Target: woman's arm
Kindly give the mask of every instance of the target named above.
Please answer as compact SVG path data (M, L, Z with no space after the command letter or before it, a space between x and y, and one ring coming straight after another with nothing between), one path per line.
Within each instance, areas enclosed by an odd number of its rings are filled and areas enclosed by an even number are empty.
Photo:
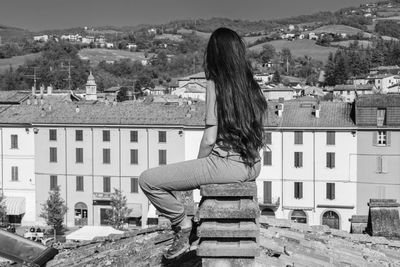
M206 125L203 135L200 145L199 153L197 158L203 158L209 156L215 144L217 136L217 126L215 125Z

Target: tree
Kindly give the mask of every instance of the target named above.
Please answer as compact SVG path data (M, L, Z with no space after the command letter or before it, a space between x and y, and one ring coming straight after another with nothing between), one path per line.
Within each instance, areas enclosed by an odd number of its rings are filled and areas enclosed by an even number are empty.
M264 46L263 44L262 50L259 56L260 56L262 63L266 63L270 61L271 59L275 57L276 53L276 51L274 47L270 44L265 44Z
M273 75L272 79L272 83L279 84L281 82L281 78L278 70L276 70Z
M46 220L47 225L52 226L55 231L54 235L59 232L63 229L63 225L64 217L68 209L64 203L66 202L61 198L59 186L58 185L55 189L49 192L49 197L43 205L42 203L42 208L40 216Z
M128 216L132 209L128 209L126 196L121 193L123 192L117 189L113 189L115 190L114 194L112 194L111 199L111 209L107 210L107 214L109 217L106 221L115 228L117 229L121 229L123 228L123 224L127 221Z
M4 222L5 218L6 218L7 212L6 207L4 203L2 203L2 197L0 197L0 221L3 222Z

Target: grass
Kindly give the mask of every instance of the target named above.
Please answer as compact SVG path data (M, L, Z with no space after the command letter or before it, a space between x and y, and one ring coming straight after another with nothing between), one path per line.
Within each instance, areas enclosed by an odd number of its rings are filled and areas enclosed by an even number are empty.
M16 56L11 58L1 59L0 60L0 73L4 73L5 71L9 69L10 65L15 69L22 65L29 59L33 59L37 58L40 54L41 53L35 53L33 54L29 54L22 56Z
M85 49L80 50L78 55L83 59L84 59L90 60L90 64L93 66L99 65L97 64L103 60L108 61L117 61L121 59L125 59L127 58L133 60L133 61L138 60L142 60L146 59L144 55L144 52L131 52L123 50L118 50L102 49L100 48L90 49L87 48ZM153 54L149 53L148 59L149 58L153 55Z
M345 47L349 47L351 43L352 43L356 40L345 40L347 41L331 42L331 45ZM364 40L358 40L358 43L359 47L366 48L369 46L373 47L372 46L372 41Z
M297 57L310 56L314 59L319 61L326 62L328 58L329 53L332 52L334 53L338 48L320 46L315 44L315 41L311 40L296 40L292 41L280 40L276 40L274 41L268 42L256 45L257 46L250 47L250 50L257 51L261 51L263 45L270 44L275 47L276 51L279 52L284 48L289 48L293 56Z
M363 32L363 30L348 26L344 25L325 25L314 30L311 32L320 33L332 33L336 34L345 33L348 35L355 35L360 32Z

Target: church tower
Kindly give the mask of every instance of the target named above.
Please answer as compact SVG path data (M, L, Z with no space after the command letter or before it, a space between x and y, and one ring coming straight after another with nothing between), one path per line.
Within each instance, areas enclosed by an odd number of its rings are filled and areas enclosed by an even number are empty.
M88 77L88 79L86 85L86 100L92 101L97 100L97 86L93 74L92 76L92 72L90 72L90 74Z

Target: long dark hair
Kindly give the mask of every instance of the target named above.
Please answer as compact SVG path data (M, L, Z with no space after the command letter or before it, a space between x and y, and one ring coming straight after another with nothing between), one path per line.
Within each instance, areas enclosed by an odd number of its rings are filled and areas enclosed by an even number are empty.
M214 81L215 87L217 107L218 127L218 137L226 145L239 153L246 164L251 167L259 156L259 151L264 145L264 139L263 122L267 107L267 103L258 84L254 79L250 64L246 58L246 51L244 42L237 33L232 30L225 28L219 28L212 33L205 52L204 66L206 78Z

